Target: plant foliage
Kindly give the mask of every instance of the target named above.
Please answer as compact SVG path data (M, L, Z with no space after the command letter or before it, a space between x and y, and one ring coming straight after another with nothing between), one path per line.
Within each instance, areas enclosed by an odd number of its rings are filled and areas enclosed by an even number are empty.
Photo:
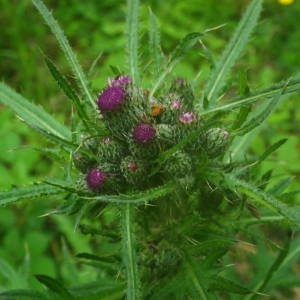
M229 76L257 23L262 7L262 0L251 1L230 41L214 67L206 83L202 99L198 99L196 88L184 79L174 77L172 72L177 64L200 44L202 51L212 59L210 51L202 41L211 30L186 34L167 58L163 53L157 20L153 12L149 12L149 72L141 72L144 57L140 55L139 0L127 0L127 42L126 55L127 67L124 72L113 66L114 76L95 99L89 82L58 22L41 0L31 0L56 38L71 68L76 83L71 83L50 58L44 57L48 69L62 91L77 111L71 118L70 129L57 121L43 109L32 103L2 82L0 86L0 101L9 107L26 123L51 142L61 161L64 172L59 179L48 178L42 183L0 192L0 205L26 200L49 198L62 199L60 206L47 214L77 214L75 228L92 237L99 248L96 253L80 253L76 257L82 264L93 268L97 275L94 281L68 284L42 273L34 276L46 288L43 292L21 288L0 292L0 299L125 299L214 299L223 297L227 299L253 299L276 288L276 273L291 267L290 263L299 252L297 244L290 253L291 231L299 230L299 207L283 193L293 178L285 178L268 189L269 180L273 182L272 172L261 175L258 168L287 140L283 139L268 147L260 156L247 156L247 145L250 135L256 134L272 112L276 109L281 97L300 91L300 79L293 78L256 91L249 90L242 74L238 96L232 96L233 87L226 85ZM259 281L245 284L229 266L236 259L231 256L242 245L250 246L248 240L258 244L264 240L259 225L266 223L282 224L283 232L288 232L288 239ZM143 86L149 73L154 86ZM223 93L222 104L217 101ZM47 147L43 153L51 153Z

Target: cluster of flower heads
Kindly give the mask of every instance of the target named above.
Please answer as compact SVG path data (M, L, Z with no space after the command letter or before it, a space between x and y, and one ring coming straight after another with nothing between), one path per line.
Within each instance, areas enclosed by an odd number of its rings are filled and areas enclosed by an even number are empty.
M229 133L221 128L211 128L203 130L205 123L194 110L194 96L191 88L185 80L177 79L173 82L168 92L156 98L149 98L149 92L134 85L130 77L124 75L108 80L108 84L99 95L97 101L100 116L107 130L107 136L95 137L85 137L83 144L87 149L83 153L90 151L94 155L90 157L80 152L74 156L74 164L84 175L85 186L92 192L110 191L114 192L122 190L122 187L129 185L133 188L138 188L143 184L147 185L151 182L157 183L165 179L174 179L191 178L196 161L201 153L207 158L215 158L223 153L228 142ZM161 153L170 149L194 133L193 137L178 150L174 152L161 162L158 158Z

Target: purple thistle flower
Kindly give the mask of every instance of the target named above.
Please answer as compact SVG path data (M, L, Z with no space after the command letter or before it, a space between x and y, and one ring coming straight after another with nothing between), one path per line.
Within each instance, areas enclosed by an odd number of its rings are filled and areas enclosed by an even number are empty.
M173 109L180 109L182 106L182 104L180 100L175 100L171 102L170 107Z
M192 123L196 118L196 114L195 114L192 112L184 112L186 113L182 113L179 117L180 122L184 123L185 124Z
M89 170L86 176L86 182L88 187L93 191L97 191L103 184L108 174L97 168L95 169L93 169Z
M113 111L118 110L123 103L126 97L126 93L125 92L122 88L112 86L114 87L109 87L104 90L100 95L97 102L99 109L103 111Z
M132 81L131 77L127 75L121 75L115 78L111 78L108 80L109 84L109 86L114 87L120 87L124 86L129 85Z
M136 143L141 144L145 144L149 143L154 139L156 135L156 131L154 127L151 124L147 123L140 123L134 127L133 130L133 137Z

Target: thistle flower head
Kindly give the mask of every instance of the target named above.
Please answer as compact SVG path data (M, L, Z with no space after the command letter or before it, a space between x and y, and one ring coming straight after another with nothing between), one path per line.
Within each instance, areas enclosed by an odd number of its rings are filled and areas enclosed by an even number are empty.
M93 191L97 191L103 184L108 174L97 168L89 170L86 176L86 182L88 187Z
M171 108L174 109L180 109L182 106L182 104L180 100L179 99L175 99L177 100L172 101L170 105Z
M149 143L155 138L156 134L156 130L151 124L142 122L142 123L137 124L133 129L133 137L135 142L139 144L145 144Z
M192 112L186 112L182 113L179 117L179 121L185 124L188 124L193 122L196 118L196 114Z
M100 95L97 102L98 106L101 111L114 111L119 109L125 100L126 96L125 92L121 87L117 86L112 86L107 88L100 94Z
M109 81L109 86L114 87L120 87L124 86L129 85L132 81L131 77L127 75L121 75L117 77L112 79L111 77L108 81Z

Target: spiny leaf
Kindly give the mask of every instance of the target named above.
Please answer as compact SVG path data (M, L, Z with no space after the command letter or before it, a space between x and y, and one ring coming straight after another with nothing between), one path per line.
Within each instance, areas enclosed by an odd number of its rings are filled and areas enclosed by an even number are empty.
M63 74L61 74L53 62L46 56L44 58L49 70L59 86L70 100L72 101L78 112L79 116L87 128L89 128L88 123L89 122L88 117L85 111L84 105L81 102L76 92Z
M296 79L288 81L288 83L284 82L280 82L265 89L259 90L254 92L249 95L235 98L229 103L218 106L207 110L201 111L201 115L205 115L217 112L218 111L225 111L234 109L253 103L263 99L266 99L277 95L282 92L282 96L283 95L299 91L300 89L300 79Z
M276 108L281 96L281 93L277 93L279 94L275 95L266 108L258 115L251 119L241 128L237 131L237 135L244 135L260 125L264 122L267 118L275 109Z
M60 189L61 188L54 187L47 185L41 184L37 184L31 186L19 188L15 188L9 191L4 191L0 192L0 205L3 205L14 202L27 199L37 199L45 196L49 196L64 193L64 190Z
M171 193L174 189L173 185L169 184L165 184L157 188L153 188L146 191L133 194L125 195L103 195L87 197L83 196L82 198L86 199L106 202L110 203L129 204L144 204L148 202L162 197L167 195Z
M63 31L60 27L58 23L54 18L52 14L44 4L42 0L32 0L32 2L38 10L42 16L56 38L64 54L68 61L73 72L75 78L87 101L89 101L90 105L95 108L96 106L95 102L91 93L89 89L89 84L87 79L67 39Z
M56 135L49 131L39 127L35 126L35 124L30 124L29 122L29 126L30 126L42 135L47 139L53 143L62 147L68 150L73 151L79 147L68 140L66 140Z
M183 57L188 51L188 50L194 46L199 38L205 34L203 33L195 32L197 33L191 33L187 35L180 41L178 45L173 51L170 56L167 66L165 70L158 79L151 92L150 93L149 98L153 97L153 96L157 90L161 85L167 76L173 69L176 65Z
M231 174L225 174L231 184L236 187L237 190L246 195L251 199L260 204L267 207L274 212L284 217L286 221L290 224L292 228L299 230L300 228L300 222L299 224L300 218L298 214L293 210L293 207L290 207L286 204L280 201L271 195L257 188L251 184L239 179Z
M49 114L46 111L32 103L3 83L0 83L0 102L9 107L22 119L31 126L33 125L37 128L46 131L59 138L67 141L71 139L71 134L69 130L63 125L57 121Z
M62 284L58 280L54 279L49 276L45 275L38 275L40 274L36 275L35 276L39 282L40 282L43 284L52 291L56 293L62 297L64 299L74 299L74 298Z
M158 28L156 16L155 16L150 8L149 9L149 14L150 24L149 29L150 27L149 34L149 47L151 58L153 62L154 77L158 77L161 73L161 69L164 58L162 51L161 45L159 28Z
M251 33L256 25L259 16L262 8L262 0L253 0L248 7L231 39L229 43L225 49L220 59L217 63L216 67L212 73L207 84L205 88L210 105L214 104L221 90L225 86L226 77L229 72L247 43Z
M139 8L139 0L127 0L127 56L128 60L129 72L135 85L138 85L140 78L139 72L138 51L138 30Z

